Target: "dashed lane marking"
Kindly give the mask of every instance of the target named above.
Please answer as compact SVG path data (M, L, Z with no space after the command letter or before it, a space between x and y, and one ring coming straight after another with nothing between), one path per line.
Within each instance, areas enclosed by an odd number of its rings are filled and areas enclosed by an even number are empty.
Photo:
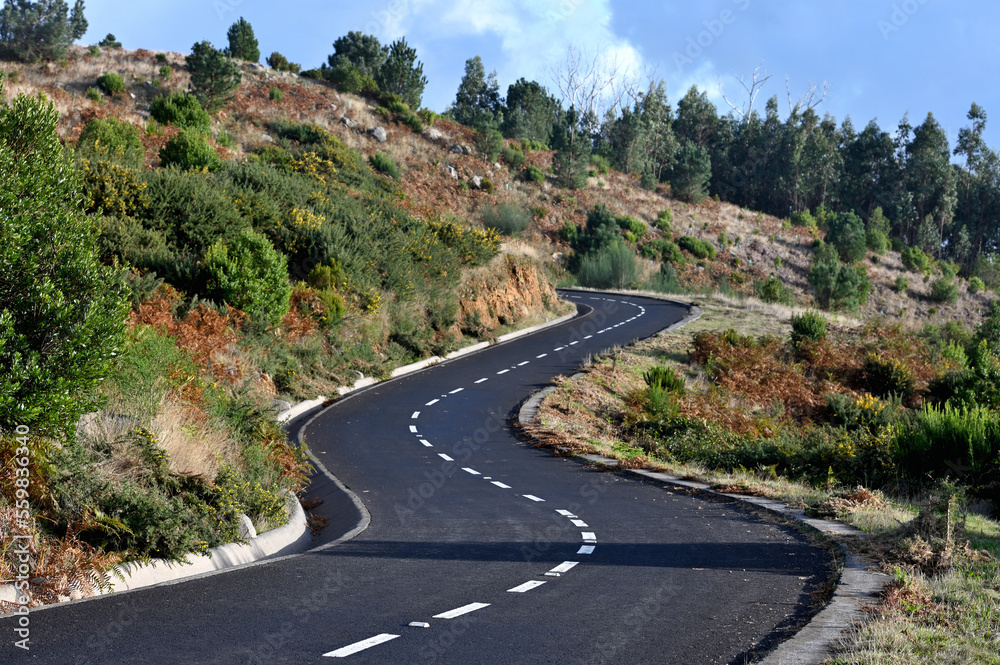
M474 382L475 384L479 384L487 381L489 379L485 378L482 378Z
M572 519L571 522L577 527L581 527L585 528L588 527L588 523L587 525L584 521L577 519Z
M482 475L477 471L471 468L464 468L462 470L473 475Z
M448 394L456 394L459 392L463 391L465 389L461 387L448 392L450 393Z
M439 457L440 457L446 461L455 461L451 457L445 454L441 453L438 453Z
M503 489L511 489L511 486L505 484L505 483L498 481L492 481L492 484Z
M335 657L342 658L397 638L401 636L393 634L383 633L333 651L323 654L324 657Z
M427 447L432 447L432 444L428 441L424 439L419 439L420 443Z
M507 590L508 592L515 593L523 593L538 587L546 583L545 581L531 580L515 587Z
M416 426L414 425L410 425L409 428L411 433L417 433L418 431Z
M466 614L489 606L488 603L475 602L434 616L433 618L448 619L454 618Z
M419 417L420 413L420 411L414 411L411 417L413 419L415 419Z
M505 369L497 372L497 375L501 375L506 373L510 371L509 369Z
M537 356L536 355L536 359L540 359L546 357L547 357L548 354L547 353L543 353Z
M431 406L439 402L441 400L437 398L434 399L425 404L425 406Z
M595 547L594 545L582 545L577 553L578 554L593 554Z
M544 499L542 499L536 496L527 494L522 496L524 496L524 498L537 502L544 502Z

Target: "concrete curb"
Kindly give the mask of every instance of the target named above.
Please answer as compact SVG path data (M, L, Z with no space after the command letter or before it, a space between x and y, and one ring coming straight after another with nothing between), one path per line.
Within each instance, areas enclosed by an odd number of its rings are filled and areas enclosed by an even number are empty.
M889 580L889 576L867 570L865 562L838 543L845 554L845 563L831 601L793 636L782 643L761 661L765 665L819 665L833 656L833 647L845 631L865 618L864 607L876 604L878 594ZM682 487L704 493L744 502L801 522L829 536L846 536L865 537L864 532L840 521L809 518L803 511L774 500L759 497L719 492L704 483L686 480L667 474L640 469L623 469L627 473L657 482ZM536 418L539 407L544 398L556 391L556 387L550 386L532 395L519 407L517 419L521 429ZM576 456L591 463L615 467L619 466L619 460L595 454L580 454ZM701 317L701 309L689 304L693 314L663 331L669 333ZM580 372L570 378L574 381L584 375Z
M118 567L107 575L112 588L100 594L137 589L208 573L215 572L269 558L305 551L313 536L307 526L305 514L297 497L288 491L288 500L286 506L290 517L285 525L264 533L243 543L231 543L210 549L210 554L188 554L183 563L156 558L148 564L129 563Z

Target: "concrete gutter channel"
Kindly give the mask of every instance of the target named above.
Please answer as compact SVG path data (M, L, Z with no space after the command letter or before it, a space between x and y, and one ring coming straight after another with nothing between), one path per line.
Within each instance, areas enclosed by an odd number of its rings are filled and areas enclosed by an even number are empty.
M845 632L865 618L864 608L877 604L879 593L889 580L889 576L868 570L869 563L849 551L836 537L845 536L864 538L867 534L854 527L839 521L810 518L801 510L767 498L713 491L710 485L644 469L623 469L622 472L648 480L730 500L744 502L787 518L795 520L827 536L832 537L845 556L844 566L830 602L793 636L779 645L759 662L765 665L819 665L834 656L833 648ZM522 428L535 420L541 402L558 388L551 386L535 393L522 404L517 413L518 425ZM586 463L614 467L619 467L619 460L595 454L576 454L576 458ZM697 320L701 315L701 309L688 303L681 303L689 306L691 313L681 321L661 332L671 332ZM570 380L577 380L586 375L579 373L572 376ZM643 297L655 297L643 293Z
M327 518L326 538L321 534L317 544L307 525L305 514L298 499L291 494L288 501L289 519L285 525L240 543L232 543L210 550L210 554L188 555L185 564L163 560L154 560L148 564L125 564L117 569L123 579L112 573L109 580L112 586L108 593L120 593L150 586L173 583L297 555L303 552L330 548L363 532L370 523L370 515L358 497L346 487L310 452L309 456L317 470L305 493L322 501L325 509L312 511ZM863 617L862 607L875 603L878 592L888 580L887 576L868 571L864 562L841 546L846 554L845 565L831 602L794 636L780 645L760 662L769 665L802 665L822 662L832 655L831 648L844 631ZM649 480L748 503L799 521L826 534L864 536L862 532L841 522L807 518L802 511L769 499L716 492L708 485L646 470L629 469L624 472ZM332 402L323 396L301 402L277 414L277 420L285 425L290 437L303 444L302 430ZM442 358L437 356L396 369L390 378L414 373L436 364L477 352L495 343L482 342L456 351ZM535 419L540 402L557 388L549 387L536 393L523 403L518 412L518 422L523 425ZM500 336L496 343L506 342L567 321L575 317L573 313L542 324ZM701 309L688 303L643 293L634 295L668 301L689 307L689 316L661 332L669 332L685 326L701 316ZM380 383L377 379L362 376L353 386L338 388L339 396L344 397ZM598 455L577 455L582 461L615 467L619 461ZM12 584L0 587L0 600L14 601L17 594ZM34 609L39 610L64 604L57 603Z

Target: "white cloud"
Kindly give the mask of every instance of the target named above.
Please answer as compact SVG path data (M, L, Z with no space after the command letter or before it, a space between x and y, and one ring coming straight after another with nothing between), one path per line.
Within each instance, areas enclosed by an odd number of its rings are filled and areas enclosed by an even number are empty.
M565 60L568 48L574 46L592 57L598 54L636 73L640 73L644 66L642 55L631 42L616 35L611 24L610 0L398 0L398 4L406 5L405 19L394 20L393 26L401 35L404 30L421 34L424 39L432 37L438 39L465 38L478 35L498 38L505 60L500 63L485 62L488 71L496 68L500 82L510 82L520 77L536 79L551 88L550 70Z

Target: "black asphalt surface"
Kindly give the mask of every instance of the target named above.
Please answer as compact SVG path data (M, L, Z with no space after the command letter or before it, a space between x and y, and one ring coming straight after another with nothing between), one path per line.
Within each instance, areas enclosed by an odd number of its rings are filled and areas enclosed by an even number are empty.
M14 649L14 619L1 619L0 662L67 663L331 663L463 663L747 663L808 615L811 593L828 577L829 558L793 529L767 521L740 504L688 494L552 456L519 440L510 428L515 406L557 374L572 374L587 355L652 334L687 315L682 307L649 299L576 292L576 301L595 309L569 323L369 389L335 404L304 427L305 440L317 457L363 502L372 519L367 529L349 541L296 556L194 580L31 612L31 652ZM344 528L359 516L322 477L315 483L334 522ZM345 649L372 638L380 643L345 655ZM470 610L453 618L435 616L460 608ZM542 583L521 592L508 591L530 582Z

